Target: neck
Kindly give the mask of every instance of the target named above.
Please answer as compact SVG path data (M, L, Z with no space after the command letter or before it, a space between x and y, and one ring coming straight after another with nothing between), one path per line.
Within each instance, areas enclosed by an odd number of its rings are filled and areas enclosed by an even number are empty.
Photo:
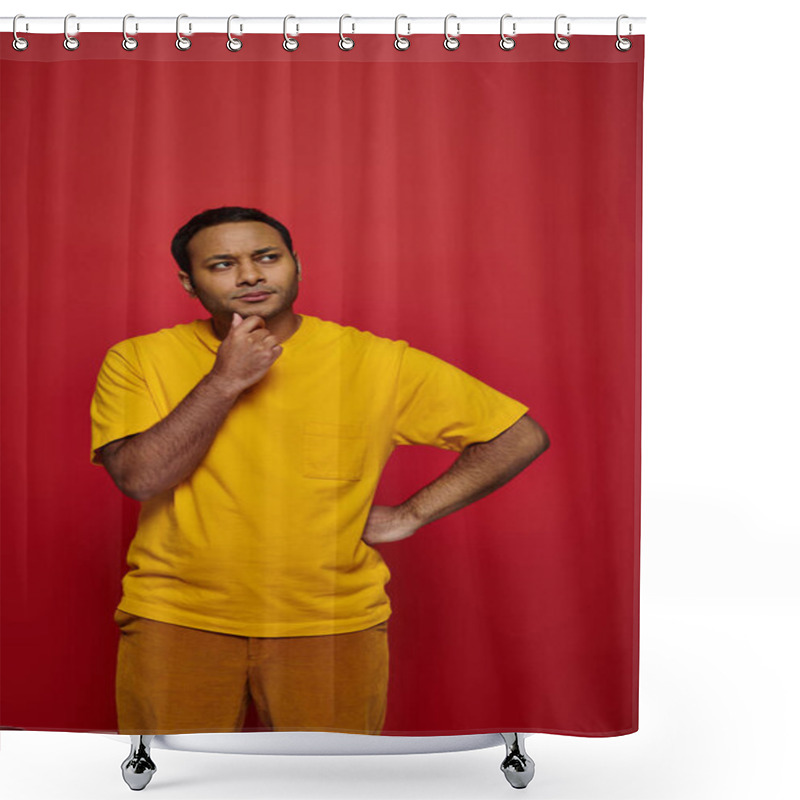
M300 326L302 318L290 308L271 318L264 318L266 327L272 335L276 336L278 343L284 342L292 336ZM232 314L225 314L212 316L212 325L215 335L221 340L226 337L230 329L232 321Z

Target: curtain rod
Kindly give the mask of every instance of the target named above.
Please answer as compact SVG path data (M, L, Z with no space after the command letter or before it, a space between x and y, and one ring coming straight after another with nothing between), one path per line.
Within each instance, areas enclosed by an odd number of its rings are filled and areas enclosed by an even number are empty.
M445 34L445 17L357 17L346 15L342 17L233 17L231 31L237 35L273 33L284 34L284 28L292 36L305 33L341 33L347 34L370 33L395 34L396 24L400 35L409 36L416 34ZM65 23L70 37L81 33L122 32L123 17L85 17L74 15L67 17L28 17L20 14L16 21L16 34L33 33L65 34ZM584 18L558 15L558 32L561 36L582 35L616 35L618 18ZM500 17L461 17L449 15L447 29L450 36L500 33ZM555 33L556 17L517 17L506 15L502 26L506 36L540 33ZM144 33L177 32L177 17L137 17L129 14L125 28L128 36ZM180 27L183 36L199 33L228 32L229 17L199 17L181 14ZM644 34L645 19L641 17L622 16L619 32L624 36ZM13 32L14 17L0 17L0 32Z

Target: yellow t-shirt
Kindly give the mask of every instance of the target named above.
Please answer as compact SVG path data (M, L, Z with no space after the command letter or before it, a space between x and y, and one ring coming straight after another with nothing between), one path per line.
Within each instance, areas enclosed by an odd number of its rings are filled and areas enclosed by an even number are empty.
M425 444L461 452L468 444L493 439L529 409L449 364L410 345L303 314L301 324L263 380L239 397L196 470L180 484L142 503L136 534L129 548L120 609L131 614L188 627L243 636L280 637L336 634L365 629L389 618L392 609L384 588L391 575L379 552L361 539L381 472L396 444ZM107 351L91 406L93 464L96 449L112 441L144 431L168 415L213 366L219 343L208 318L122 341Z

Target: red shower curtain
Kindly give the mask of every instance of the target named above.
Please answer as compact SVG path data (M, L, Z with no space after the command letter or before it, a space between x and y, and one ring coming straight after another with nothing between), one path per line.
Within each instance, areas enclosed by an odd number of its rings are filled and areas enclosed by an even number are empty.
M138 505L120 494L102 469L89 464L89 400L107 347L125 338L207 315L179 287L168 244L179 225L203 209L226 205L256 206L288 225L304 267L298 311L402 340L443 358L525 404L549 434L551 446L531 467L496 493L397 542L377 547L391 569L390 690L384 735L432 735L516 731L607 737L637 730L640 458L642 36L620 53L612 36L574 37L568 51L557 52L549 35L520 36L511 52L499 49L497 36L464 36L457 51L446 51L441 36L413 35L409 51L397 52L391 36L357 35L353 51L340 51L337 35L303 35L297 52L284 52L281 35L249 36L241 52L228 52L223 34L195 34L190 50L179 52L172 34L143 34L135 52L121 49L119 34L82 34L80 49L68 53L57 35L30 35L26 52L2 46L2 534L0 556L0 726L63 731L116 731L114 685L117 633L113 618ZM456 455L428 448L397 448L384 472L376 503L397 504L445 469ZM251 708L245 730L260 729Z

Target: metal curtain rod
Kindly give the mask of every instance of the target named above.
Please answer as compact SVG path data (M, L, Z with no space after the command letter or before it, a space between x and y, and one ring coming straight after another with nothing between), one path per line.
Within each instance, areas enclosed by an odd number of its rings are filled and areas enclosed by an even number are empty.
M398 23L400 35L429 34L443 34L445 27L445 17L356 17L345 15L341 17L288 17L288 31L292 36L307 33L377 33L394 34ZM19 15L16 26L16 34L35 33L64 34L67 22L70 35L100 32L122 32L123 17L84 17L70 14L68 21L63 17L31 17ZM584 18L559 15L558 30L561 36L582 35L614 35L617 31L617 18ZM449 14L448 27L451 35L498 33L501 17L461 17ZM504 22L506 35L554 33L556 17L515 17L506 14ZM233 29L238 34L284 34L285 17L235 17ZM176 17L139 17L128 15L125 27L128 34L176 32ZM182 14L181 29L184 35L196 33L228 32L229 17L199 17ZM621 30L623 36L644 34L645 17L625 17ZM14 17L0 17L0 32L12 32Z

